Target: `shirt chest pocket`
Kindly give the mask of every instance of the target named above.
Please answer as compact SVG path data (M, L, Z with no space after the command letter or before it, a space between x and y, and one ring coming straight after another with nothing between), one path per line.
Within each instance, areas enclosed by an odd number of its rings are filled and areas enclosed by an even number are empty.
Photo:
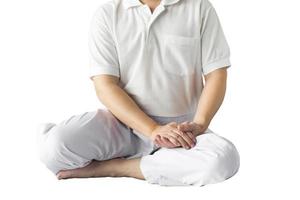
M163 42L162 56L163 62L163 69L167 72L174 75L181 76L185 76L194 74L197 61L199 54L200 39L199 38L179 36L175 35L165 35Z

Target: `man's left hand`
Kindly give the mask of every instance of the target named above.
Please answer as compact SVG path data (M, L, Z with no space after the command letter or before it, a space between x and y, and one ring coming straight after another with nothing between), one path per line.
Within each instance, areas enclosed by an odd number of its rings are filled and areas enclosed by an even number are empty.
M192 122L186 121L185 122L178 124L177 128L181 131L186 132L191 132L195 137L205 132L208 127L209 126L203 123L198 123L191 121Z

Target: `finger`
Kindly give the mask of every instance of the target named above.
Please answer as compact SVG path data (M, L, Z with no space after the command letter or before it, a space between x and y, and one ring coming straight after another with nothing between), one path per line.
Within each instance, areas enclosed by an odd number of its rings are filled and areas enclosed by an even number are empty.
M182 145L175 139L176 138L171 137L169 137L168 140L173 143L175 147L178 147Z
M177 145L177 144L172 142L172 140L169 140L173 138L162 137L163 142L170 148L176 147Z
M177 127L177 129L181 130L179 131L184 131L184 128L183 124L178 124Z
M160 135L156 135L155 137L155 141L159 143L162 143L161 136Z
M189 149L190 147L188 143L183 139L181 135L175 132L173 132L172 130L166 134L170 135L168 136L171 137L172 137L181 144L179 145L186 149Z
M171 147L175 146L163 136L159 135L157 135L157 139L161 147L173 148Z
M154 144L155 144L160 146L158 138L156 138L153 140Z
M196 139L195 135L191 132L186 132L187 135L192 139L195 144L197 140Z
M195 142L192 140L194 139L192 139L187 135L185 131L181 131L177 129L174 129L173 131L180 135L181 135L182 138L187 142L190 147L192 147L193 146Z
M160 147L163 147L164 145L161 141L160 139L157 138L159 137L155 138L154 143Z
M194 139L192 139L184 132L180 131L176 129L172 131L176 132L178 134L183 138L190 148L193 147L195 142L192 140Z
M180 146L180 144L176 139L171 136L167 134L165 136L164 134L162 138L168 142L168 143L172 143L170 144L174 147Z

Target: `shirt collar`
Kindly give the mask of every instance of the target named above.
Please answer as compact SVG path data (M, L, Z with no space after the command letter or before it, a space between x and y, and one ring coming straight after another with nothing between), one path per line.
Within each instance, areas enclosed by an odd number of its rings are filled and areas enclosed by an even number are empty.
M133 7L144 5L141 1L137 0L124 0L124 7L127 9ZM176 3L180 1L181 0L161 0L161 4L164 6L165 5L171 5Z

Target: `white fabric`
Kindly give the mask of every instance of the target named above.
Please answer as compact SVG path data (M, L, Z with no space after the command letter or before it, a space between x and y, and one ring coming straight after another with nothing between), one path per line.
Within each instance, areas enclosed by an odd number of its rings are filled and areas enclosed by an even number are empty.
M140 133L127 127L120 121L108 110L98 109L99 110L74 115L63 121L57 124L53 123L41 123L37 132L38 138L39 156L42 162L55 174L61 170L78 168L83 167L89 164L91 160L105 160L118 157L133 158L141 157L140 168L146 180L150 183L164 185L205 185L222 181L234 175L237 171L239 167L239 156L237 151L232 143L226 139L217 135L208 129L205 134L198 136L196 146L188 150L181 148L159 148L154 145L152 141L145 137ZM193 115L182 115L184 116L172 117L149 116L162 125L169 122L174 121L178 123L192 120Z
M166 148L162 148L151 155L143 156L141 159L140 168L146 180L150 183L170 186L179 185L188 185L201 186L209 184L221 182L233 176L239 170L239 155L234 145L226 139L207 129L206 133L196 137L197 141L196 146L189 150L185 150L184 148L176 148L172 149Z
M120 85L148 115L172 117L192 113L196 108L203 86L202 76L207 74L219 68L230 66L230 51L217 15L215 9L208 0L162 0L152 14L149 7L138 0L112 0L97 8L91 23L89 37L90 59L90 78L96 75L105 74L116 76L120 78Z

